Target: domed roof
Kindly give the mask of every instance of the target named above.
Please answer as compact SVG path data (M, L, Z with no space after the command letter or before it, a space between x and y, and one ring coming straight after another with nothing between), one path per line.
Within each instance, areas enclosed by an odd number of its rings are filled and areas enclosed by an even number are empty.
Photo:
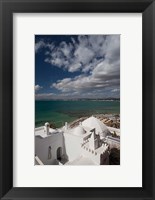
M85 132L84 128L80 125L78 126L74 129L74 134L77 135L81 135L85 134Z
M98 119L93 116L91 117L90 117L82 122L82 126L88 127L93 129L94 127L96 131L96 134L98 134L103 137L105 137L109 132L108 127L107 129L106 125L102 124L104 123L102 122Z

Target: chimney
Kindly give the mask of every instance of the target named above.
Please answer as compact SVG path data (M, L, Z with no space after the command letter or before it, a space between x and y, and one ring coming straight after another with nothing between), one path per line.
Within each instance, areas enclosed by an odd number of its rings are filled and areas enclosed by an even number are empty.
M49 128L50 126L48 122L46 122L45 125L45 131L48 136L49 134Z
M65 122L65 130L69 129L68 128L68 124L69 123Z

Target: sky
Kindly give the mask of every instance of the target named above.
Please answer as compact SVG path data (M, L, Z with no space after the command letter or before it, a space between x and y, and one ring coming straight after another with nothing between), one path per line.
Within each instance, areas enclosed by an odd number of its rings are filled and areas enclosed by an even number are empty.
M120 35L35 35L35 96L36 100L69 99L86 98L90 99L99 98L120 98Z

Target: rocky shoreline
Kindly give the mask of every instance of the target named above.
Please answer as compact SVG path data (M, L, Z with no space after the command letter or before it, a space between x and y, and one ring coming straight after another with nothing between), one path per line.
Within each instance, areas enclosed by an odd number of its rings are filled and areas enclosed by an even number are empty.
M94 114L96 115L92 115L97 118L101 121L106 125L110 127L116 128L120 128L120 115L118 114ZM91 116L86 116L88 117L82 117L78 119L73 121L74 122L72 122L67 125L71 128L73 128L79 125L79 123L90 117Z

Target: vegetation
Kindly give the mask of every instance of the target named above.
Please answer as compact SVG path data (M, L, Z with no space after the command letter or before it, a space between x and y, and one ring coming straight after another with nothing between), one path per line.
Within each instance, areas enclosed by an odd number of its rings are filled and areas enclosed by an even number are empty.
M51 124L50 122L50 128L55 129L56 129L56 125L52 122Z

